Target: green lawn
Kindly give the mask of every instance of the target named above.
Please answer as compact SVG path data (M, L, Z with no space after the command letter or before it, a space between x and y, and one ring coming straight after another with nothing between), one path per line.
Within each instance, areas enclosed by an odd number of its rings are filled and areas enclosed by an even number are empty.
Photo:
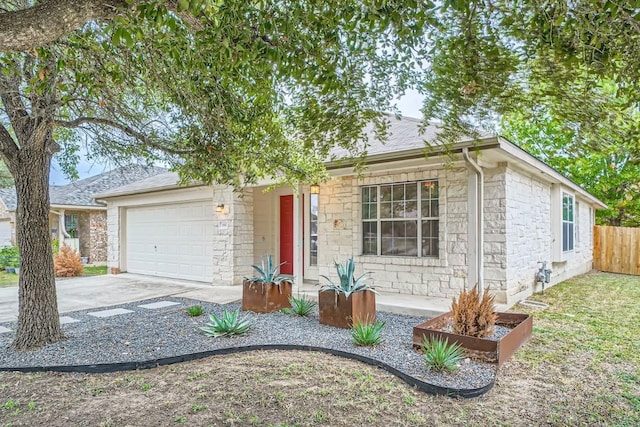
M9 287L17 285L18 281L18 275L16 274L11 274L7 273L3 270L1 271L0 272L0 288Z
M15 286L18 284L18 274L9 274L4 271L0 271L0 288ZM84 266L84 272L83 276L92 276L103 275L107 274L107 266Z
M84 272L83 276L92 276L103 275L107 274L107 266L85 266L84 268Z

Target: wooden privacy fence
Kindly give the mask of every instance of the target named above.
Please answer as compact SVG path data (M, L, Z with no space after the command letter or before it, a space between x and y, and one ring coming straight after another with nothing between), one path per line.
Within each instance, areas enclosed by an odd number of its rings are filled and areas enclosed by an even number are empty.
M607 226L594 226L594 246L593 250L594 266L595 270L610 272L640 275L640 228L619 227Z

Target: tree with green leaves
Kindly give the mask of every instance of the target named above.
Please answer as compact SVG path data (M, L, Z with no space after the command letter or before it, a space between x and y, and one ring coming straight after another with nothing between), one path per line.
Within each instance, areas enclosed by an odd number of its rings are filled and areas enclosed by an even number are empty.
M640 99L640 5L638 0L605 1L601 0L554 1L460 0L324 0L227 2L223 0L7 0L0 9L0 94L1 104L0 152L17 184L19 205L18 241L24 256L19 323L14 348L33 348L62 338L55 310L55 293L45 221L48 166L53 152L73 153L84 135L91 142L90 155L167 160L180 171L182 178L243 185L269 173L290 182L323 173L319 161L335 143L354 150L365 123L374 121L381 136L385 135L381 111L389 109L389 99L414 86L426 96L423 111L426 118L443 120L443 141L474 133L478 128L493 129L500 115L543 107L553 110L555 118L572 124L579 140L606 147L608 140L628 140L637 153L638 127L620 132L615 119L637 110ZM598 102L599 81L611 80L617 98L626 101L608 105Z
M596 211L596 223L603 225L640 227L640 154L636 148L637 141L630 138L620 138L616 135L611 135L606 145L598 142L602 135L592 138L585 132L576 132L576 125L557 118L548 111L538 109L534 112L522 112L509 114L502 118L501 131L503 135L544 162L556 169L607 204L609 208ZM629 132L640 123L640 114L631 114L618 121L619 130L617 134L623 134L625 129Z
M523 111L531 111L540 106L554 110L554 118L575 124L577 134L588 133L591 142L606 146L608 138L616 134L616 140L630 136L637 141L640 135L640 129L627 129L622 136L611 117L640 107L640 0L603 1L599 0L555 1L528 0L515 2L506 0L477 1L444 0L428 18L426 34L432 49L424 61L427 65L421 87L426 98L423 110L425 117L441 119L447 130L442 139L453 139L462 134L468 134L479 128L496 131L500 115ZM615 91L614 96L626 102L601 104L599 94L601 81L610 81ZM591 129L607 127L606 132L600 137Z
M422 39L423 11L417 2L337 1L228 2L195 0L172 2L87 1L83 8L72 10L76 2L14 0L0 15L0 132L0 153L15 181L18 199L16 232L22 263L19 285L19 318L13 347L20 350L33 349L65 338L59 324L48 222L49 208L48 181L51 158L57 152L68 170L73 168L74 152L84 143L90 156L124 162L134 159L169 162L184 181L225 183L241 187L267 177L283 182L310 182L324 177L322 161L336 144L356 153L366 137L361 128L373 121L380 137L386 132L384 110L391 110L391 102L414 79L415 55ZM44 35L28 36L46 9L52 25L41 21ZM25 30L10 44L5 36L12 30ZM65 32L52 28L58 17L66 22Z

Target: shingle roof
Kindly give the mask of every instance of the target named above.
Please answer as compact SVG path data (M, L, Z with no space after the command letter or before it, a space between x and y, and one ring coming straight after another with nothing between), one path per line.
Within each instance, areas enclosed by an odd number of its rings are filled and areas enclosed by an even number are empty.
M144 179L101 193L96 193L95 195L98 199L103 196L105 197L109 196L110 197L122 194L133 194L143 192L151 189L158 190L165 188L171 188L176 187L179 177L177 173L173 172L167 172L160 174Z
M166 172L167 170L161 167L149 167L137 165L126 166L91 177L79 180L63 186L50 186L49 191L51 205L97 206L103 206L105 205L94 200L94 194L103 193L114 188L120 187L124 185ZM0 188L0 197L5 204L8 210L15 211L17 206L17 200L15 188Z
M373 125L368 125L362 130L368 137L367 156L383 154L399 153L410 150L425 148L427 142L435 144L441 128L437 123L431 122L422 128L422 119L403 117L399 119L392 115L388 115L389 124L387 141L383 142L375 137ZM133 194L172 188L177 188L178 175L170 172L146 179L96 195L105 198L128 194ZM334 148L330 153L328 161L337 160L352 157L347 150L340 148ZM481 134L480 139L492 136L488 134ZM358 149L364 148L362 143Z

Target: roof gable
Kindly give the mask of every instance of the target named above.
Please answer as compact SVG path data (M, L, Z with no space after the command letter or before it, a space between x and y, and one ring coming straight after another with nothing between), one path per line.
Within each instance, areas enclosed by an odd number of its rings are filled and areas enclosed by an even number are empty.
M102 192L153 176L166 172L165 168L154 166L150 167L139 165L125 166L90 177L75 181L71 183L61 186L53 185L49 187L50 205L83 206L104 206L104 204L96 202L93 198L95 194ZM9 211L15 211L17 207L17 199L15 187L8 188L0 188L0 197Z

